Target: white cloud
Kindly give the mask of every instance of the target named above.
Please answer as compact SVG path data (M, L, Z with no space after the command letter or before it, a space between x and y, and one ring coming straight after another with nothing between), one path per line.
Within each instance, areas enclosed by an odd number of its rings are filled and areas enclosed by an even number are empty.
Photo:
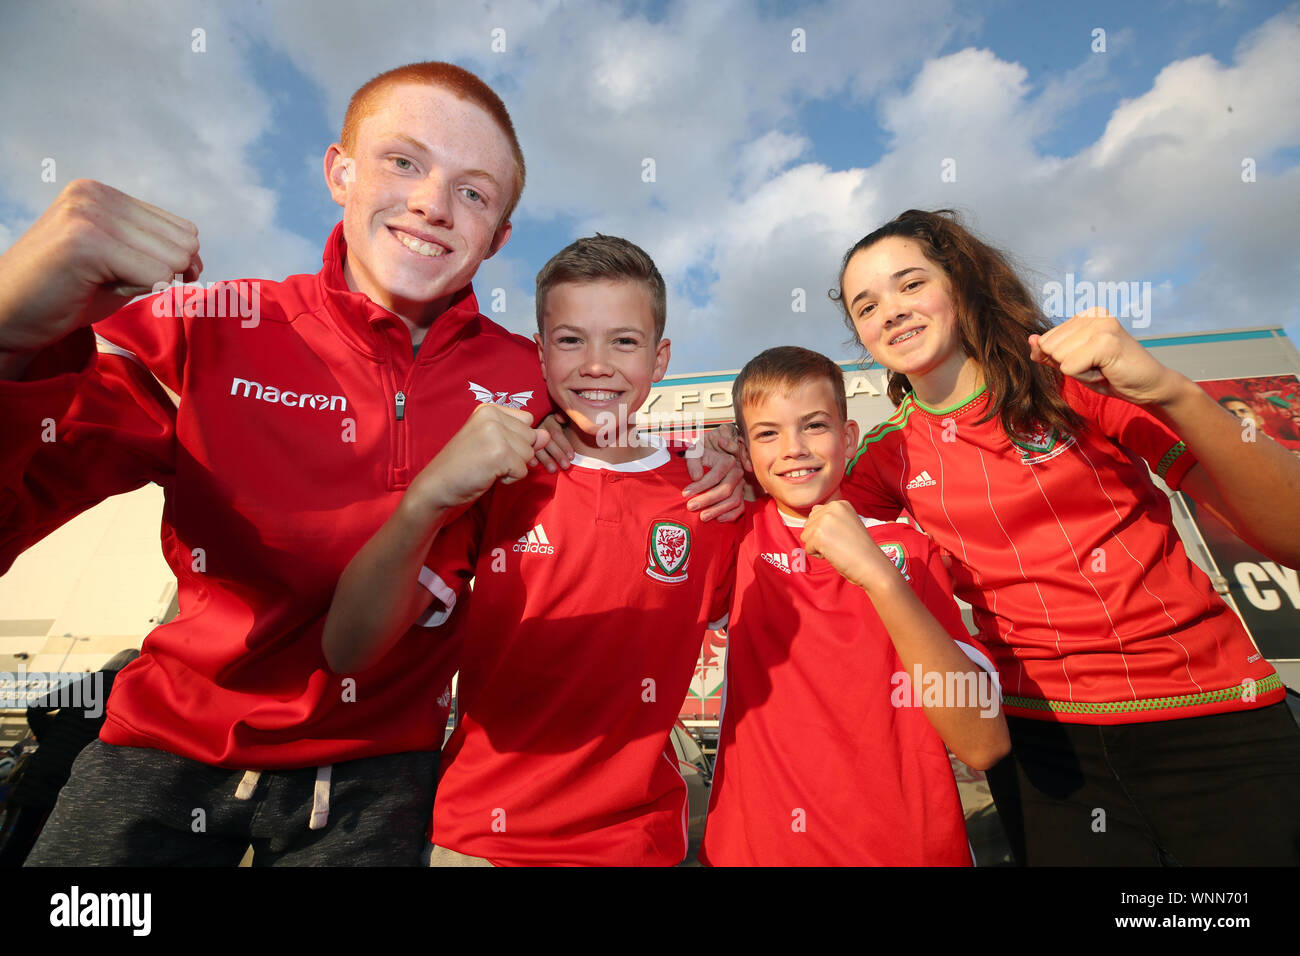
M219 7L104 3L69 6L18 5L7 9L2 55L7 80L0 87L0 115L4 118L6 149L0 153L0 189L5 200L22 211L3 224L13 237L52 200L66 183L78 177L94 178L188 218L198 225L206 278L278 277L319 263L319 250L278 223L276 193L260 184L258 171L247 160L248 147L266 130L272 115L267 95L249 79L237 25ZM43 183L39 172L45 156L56 161L57 183ZM203 28L206 52L193 51L192 30Z
M516 218L517 235L612 233L647 247L669 279L674 372L738 366L761 346L794 341L847 357L844 326L825 296L846 247L905 207L957 206L980 233L1014 254L1042 280L1070 271L1102 280L1160 280L1151 332L1300 320L1294 239L1300 169L1279 158L1300 144L1299 15L1285 11L1243 40L1229 64L1198 56L1165 65L1150 88L1115 106L1102 134L1072 155L1051 155L1043 145L1073 120L1077 106L1117 87L1106 58L1083 52L1076 64L1032 76L942 0L923 0L865 15L855 3L830 1L794 11L759 13L749 3L670 3L655 24L612 3L510 2L482 5L380 0L364 9L292 2L240 7L110 5L81 8L23 6L8 14L1 67L11 77L43 77L44 87L0 84L7 150L0 156L0 190L18 212L0 223L0 243L53 198L36 171L41 156L58 155L60 179L92 174L199 222L209 275L281 274L317 265L319 239L304 242L280 224L275 194L262 186L248 150L272 123L271 95L249 80L247 33L263 37L323 91L334 124L355 87L387 67L426 58L456 59L497 87L512 110L529 163L529 185ZM475 280L486 310L493 287L506 290L505 324L526 334L532 326L532 273L542 262L521 260L518 239ZM882 132L886 151L868 164L832 166L817 150L827 141L826 116L853 116L838 145L875 157ZM208 53L189 53L189 31L200 21L208 31ZM322 190L318 160L306 160L304 190ZM1245 157L1256 159L1258 182L1240 181ZM1112 50L1131 43L1122 25L1108 33ZM793 289L805 289L807 312L791 311ZM812 130L806 106L816 101L823 126ZM655 182L642 182L644 159L655 159ZM803 30L807 52L791 50L793 30ZM505 53L492 52L494 29L504 29ZM956 182L941 180L945 159L955 162ZM44 65L59 50L58 71ZM873 113L879 129L860 128Z
M706 365L733 367L758 348L787 339L850 358L837 312L814 308L811 291L807 316L789 313L790 286L833 284L840 256L857 238L905 208L957 207L976 230L1027 266L1032 287L1072 270L1081 279L1154 282L1153 322L1144 335L1297 321L1300 271L1293 249L1300 206L1300 166L1278 166L1277 152L1300 144L1300 69L1292 52L1300 46L1300 19L1290 12L1276 18L1242 42L1231 65L1200 57L1169 64L1145 93L1119 105L1098 140L1072 157L1055 158L1036 146L1036 138L1059 121L1032 92L1022 68L983 50L968 49L925 63L907 89L880 102L881 125L892 135L890 150L874 166L835 173L813 163L783 170L748 198L730 203L714 229L713 265L719 276L706 317L713 333L700 339ZM1244 156L1257 157L1259 182L1242 183L1240 165ZM956 182L941 182L943 159L955 159Z

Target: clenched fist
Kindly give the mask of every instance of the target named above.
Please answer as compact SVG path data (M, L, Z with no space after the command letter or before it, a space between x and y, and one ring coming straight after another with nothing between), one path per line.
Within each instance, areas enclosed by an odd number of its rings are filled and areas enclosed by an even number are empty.
M132 297L151 291L158 282L170 283L177 273L194 282L202 270L196 226L187 220L92 180L76 180L65 187L54 202L0 259L0 358L11 363L113 313Z
M826 559L849 583L869 591L877 587L902 581L897 569L883 553L869 533L854 509L847 500L836 500L812 508L802 533L802 541L808 556Z
M1078 314L1042 335L1031 335L1028 340L1033 361L1056 368L1063 374L1079 381L1100 394L1122 398L1137 404L1162 403L1176 392L1181 376L1160 363L1104 309L1094 308Z
M550 436L544 429L532 428L532 417L527 411L482 403L477 407L463 426L419 474L412 483L410 494L417 496L423 506L433 509L453 509L473 502L498 481L507 484L525 477L530 466L537 463L536 453L550 441Z

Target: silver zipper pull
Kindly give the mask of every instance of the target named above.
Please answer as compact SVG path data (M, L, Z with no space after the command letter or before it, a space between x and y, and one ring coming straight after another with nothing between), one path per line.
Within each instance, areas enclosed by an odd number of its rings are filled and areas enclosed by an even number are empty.
M404 408L406 401L406 397L403 391L398 391L395 396L395 404L396 420L400 421L404 419Z

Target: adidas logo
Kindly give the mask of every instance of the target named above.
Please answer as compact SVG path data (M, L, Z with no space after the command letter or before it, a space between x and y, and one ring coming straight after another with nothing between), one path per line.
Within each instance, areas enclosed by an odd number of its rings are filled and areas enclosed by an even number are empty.
M910 490L923 487L936 485L937 481L932 478L925 469L922 472L914 477L907 483L906 488Z
M514 552L541 554L555 554L555 547L551 545L541 524L540 523L525 535L520 537L513 547Z
M761 556L766 561L773 566L786 573L791 573L788 555L784 553L770 552L764 552Z

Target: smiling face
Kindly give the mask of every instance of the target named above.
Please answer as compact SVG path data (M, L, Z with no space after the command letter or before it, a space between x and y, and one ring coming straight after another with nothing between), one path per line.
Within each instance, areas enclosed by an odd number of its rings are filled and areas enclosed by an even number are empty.
M655 339L655 320L650 291L643 282L624 280L598 280L586 282L563 282L550 288L541 318L545 332L535 336L550 396L571 422L570 438L581 453L613 464L643 458L646 448L612 440L633 433L628 423L648 397L653 383L663 379L671 351L668 339Z
M417 326L428 326L472 278L481 262L499 250L510 236L510 223L501 221L514 192L515 165L510 140L485 110L437 86L403 83L385 90L377 107L361 121L350 155L336 142L325 155L325 173L334 200L344 207L344 237L348 246L344 274L349 286Z
M937 402L959 386L957 381L972 363L961 346L959 321L948 278L942 268L926 257L919 242L891 235L856 253L846 265L842 281L842 297L861 343L875 360L893 372L905 374L920 398Z
M1258 428L1260 425L1259 418L1246 402L1238 400L1223 402L1224 407L1239 419L1244 421L1249 420Z
M776 502L781 511L794 517L806 517L813 506L837 499L847 463L856 449L858 434L857 422L843 420L838 410L838 403L830 382L820 376L803 380L789 390L773 389L761 397L745 403L743 409L744 429L741 458L759 483Z

